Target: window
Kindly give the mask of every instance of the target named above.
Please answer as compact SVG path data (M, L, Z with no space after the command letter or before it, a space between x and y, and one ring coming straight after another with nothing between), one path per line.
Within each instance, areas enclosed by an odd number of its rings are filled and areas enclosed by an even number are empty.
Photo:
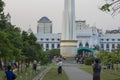
M112 48L114 49L115 48L115 44L112 44Z
M115 39L112 39L112 41L115 41Z
M52 41L54 41L54 38L52 38Z
M104 39L101 39L101 41L104 41Z
M84 45L81 43L80 42L79 47L82 47Z
M46 48L49 48L49 44L46 44Z
M54 44L52 44L52 48L54 48Z
M57 48L60 48L60 44L57 44Z
M104 48L104 46L105 45L101 44L101 48Z
M43 40L43 38L40 39Z
M59 37L57 40L60 41Z
M106 41L109 41L109 39L106 39Z
M87 43L84 45L87 47L89 47L89 44Z
M106 44L106 48L108 49L109 48L109 44Z
M46 40L48 41L50 39L47 38Z
M117 40L120 41L120 39Z

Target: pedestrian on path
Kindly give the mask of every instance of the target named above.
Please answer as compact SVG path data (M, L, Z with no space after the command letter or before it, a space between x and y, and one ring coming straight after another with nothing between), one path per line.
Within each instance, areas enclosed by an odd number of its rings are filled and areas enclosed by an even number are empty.
M58 64L57 62L58 70L58 74L62 74L62 67L63 63L61 59L60 58Z
M99 59L95 59L95 63L93 65L93 80L100 80L100 78L101 66L99 63Z
M35 59L33 62L33 71L36 72L37 68L37 61Z
M7 69L5 72L5 80L15 80L17 76L16 75L12 70L11 66L9 65L8 64Z

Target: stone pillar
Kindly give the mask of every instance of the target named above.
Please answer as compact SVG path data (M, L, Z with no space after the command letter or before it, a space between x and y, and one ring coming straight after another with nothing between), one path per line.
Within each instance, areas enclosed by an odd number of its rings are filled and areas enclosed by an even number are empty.
M64 23L63 27L64 25L63 30L64 30L63 33L64 36L63 39L68 40L72 40L76 39L75 32L76 25L75 24L75 0L65 0L65 2L64 7L65 5L64 10L64 21L63 19Z
M75 22L75 0L65 0L64 9L64 16L63 20L64 22L63 26L62 39L60 45L60 52L63 57L75 57L75 56L77 53L77 42L75 32L75 27L76 29Z
M77 41L78 40L61 40L60 51L61 51L61 55L64 57L75 57L77 53L77 43L76 45Z
M43 48L45 52L46 50L46 43L43 43Z

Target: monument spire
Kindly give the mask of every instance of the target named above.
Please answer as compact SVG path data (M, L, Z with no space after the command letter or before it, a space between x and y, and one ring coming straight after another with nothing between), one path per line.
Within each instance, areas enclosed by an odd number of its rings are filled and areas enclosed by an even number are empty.
M64 36L65 34L64 39L69 40L74 40L74 36L75 24L75 0L65 0L64 7L64 21L65 21L64 25L65 33L63 33Z
M64 15L63 20L64 24L63 22L62 38L60 46L60 52L63 57L75 57L77 53L77 41L75 37L76 37L75 34L74 29L75 31L76 26L75 25L75 0L64 0Z

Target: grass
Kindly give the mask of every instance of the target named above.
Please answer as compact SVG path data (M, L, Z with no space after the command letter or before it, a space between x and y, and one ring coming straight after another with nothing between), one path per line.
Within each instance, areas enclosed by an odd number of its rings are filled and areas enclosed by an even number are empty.
M115 70L111 70L105 69L107 70L102 70L101 75L101 80L120 80L120 69L116 71ZM93 74L92 67L93 66L89 66L82 64L80 64L80 68L87 72L91 74Z
M17 79L15 80L20 80L21 75L22 76L22 80L26 80L27 77L27 79L28 80L33 80L33 78L37 76L42 70L41 69L36 71L37 72L32 72L31 68L30 67L27 71L25 70L21 71L23 72L18 72ZM26 77L27 74L29 76Z
M2 71L0 71L0 80L3 80L4 74L4 72Z
M26 75L28 75L27 80L33 80L34 77L36 77L40 72L43 71L44 69L37 70L36 73L35 72L32 72L32 68L30 67L28 68L28 70L25 69L25 67L23 66L23 69L22 72L20 71L17 73L17 77L16 80L20 80L20 76L22 76L22 80L26 80ZM0 80L4 80L4 76L5 74L4 74L4 71L0 71ZM27 74L26 74L27 73ZM2 77L1 77L2 76Z
M58 75L57 72L57 68L51 68L51 70L46 74L42 80L68 80L68 78L64 71L61 72L63 73Z

